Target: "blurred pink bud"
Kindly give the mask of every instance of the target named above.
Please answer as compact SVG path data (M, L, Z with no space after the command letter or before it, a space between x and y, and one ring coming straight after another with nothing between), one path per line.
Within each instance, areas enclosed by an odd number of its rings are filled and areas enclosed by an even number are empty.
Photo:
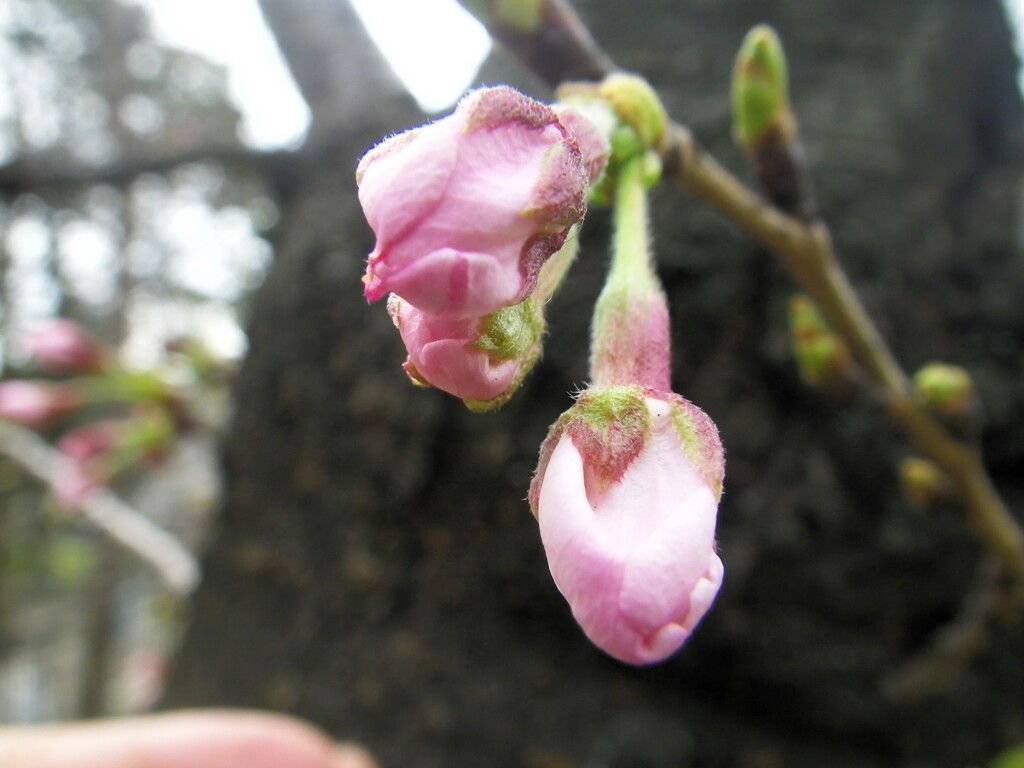
M540 465L530 490L530 503L537 517L552 576L588 638L608 654L628 664L642 665L660 662L679 650L711 605L723 580L723 566L715 550L715 527L724 469L722 448L715 426L702 411L680 396L632 387L610 387L584 391L574 406L556 424L542 447Z
M403 367L414 383L438 388L463 400L470 409L478 411L492 410L503 405L516 390L540 355L544 323L540 310L532 298L482 318L456 319L440 318L421 311L392 294L389 300L388 309L408 351L408 358Z
M31 427L41 427L65 415L78 406L80 397L74 390L58 385L43 382L16 380L0 382L0 418Z
M421 311L450 318L481 317L524 300L533 289L541 266L563 243L570 227L581 220L585 212L588 180L579 145L550 108L507 87L478 89L465 97L451 116L389 138L369 151L360 162L356 174L361 205L377 239L364 280L366 297L373 302L392 292Z
M86 461L108 451L118 440L122 422L110 421L102 421L93 423L73 430L63 435L57 443L58 450L71 460L81 462Z
M102 350L78 324L66 319L56 319L27 333L28 350L33 360L39 367L52 372L71 373L98 371L102 364Z
M78 461L68 461L53 482L50 490L60 506L68 510L76 509L99 488L104 485L104 480L93 471L88 462Z

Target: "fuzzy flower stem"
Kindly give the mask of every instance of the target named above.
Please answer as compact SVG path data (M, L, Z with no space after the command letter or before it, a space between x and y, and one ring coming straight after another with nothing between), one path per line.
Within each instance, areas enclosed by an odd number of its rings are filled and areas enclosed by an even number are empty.
M597 302L592 329L591 375L593 386L639 385L659 391L670 391L670 346L667 302L659 281L653 270L649 237L647 195L644 174L644 159L642 155L626 160L620 168L615 196L612 262L605 286Z

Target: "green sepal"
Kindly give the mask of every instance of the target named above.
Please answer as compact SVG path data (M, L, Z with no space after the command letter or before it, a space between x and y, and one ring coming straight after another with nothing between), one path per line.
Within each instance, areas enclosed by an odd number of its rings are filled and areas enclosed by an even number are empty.
M485 318L481 325L480 335L470 347L486 352L493 360L504 361L524 357L532 348L538 344L544 331L545 323L541 309L531 295L521 303L501 309Z
M634 75L618 73L608 76L598 87L598 94L608 102L623 123L633 128L640 140L643 149L658 149L667 131L668 121L667 113L658 95L646 80Z

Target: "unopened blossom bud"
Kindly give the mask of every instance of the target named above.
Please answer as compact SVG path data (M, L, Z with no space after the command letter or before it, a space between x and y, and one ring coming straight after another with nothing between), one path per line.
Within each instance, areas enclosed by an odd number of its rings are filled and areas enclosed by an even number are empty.
M26 339L28 351L34 363L44 370L59 373L81 373L94 372L102 368L103 354L101 348L78 324L66 319L56 319L29 332Z
M154 465L161 460L174 436L174 426L167 412L160 408L142 408L127 419L98 421L70 431L58 441L57 447L67 460L63 469L54 480L51 490L58 502L65 508L76 508L97 489L107 484L114 478L139 465Z
M409 355L404 367L411 380L418 385L436 387L461 399L473 411L489 411L501 406L512 396L540 356L544 322L540 307L534 297L481 318L457 319L440 318L421 311L392 294L388 308L405 344Z
M451 116L392 137L370 150L360 161L356 175L361 205L377 239L364 277L366 298L374 302L392 291L413 307L441 318L478 318L522 301L531 293L544 262L563 245L568 231L585 214L588 179L579 145L551 108L506 87L480 89L465 96Z
M13 380L0 383L0 418L30 427L42 427L66 415L80 405L80 397L76 391L66 386L34 381Z
M971 377L963 368L943 363L933 362L922 367L913 377L914 388L921 400L939 414L958 419L963 419L970 415L974 406L974 387Z
M530 489L530 504L537 519L554 581L571 606L573 615L591 641L610 655L628 664L641 665L661 662L681 647L713 602L723 579L723 566L715 550L715 526L724 473L723 449L715 426L701 410L677 394L652 391L635 385L588 389L554 425L542 447L539 466Z
M598 109L587 109L582 105L570 104L566 105L555 105L554 109L560 121L576 140L580 149L584 167L591 185L598 183L603 175L608 163L610 152L610 145Z

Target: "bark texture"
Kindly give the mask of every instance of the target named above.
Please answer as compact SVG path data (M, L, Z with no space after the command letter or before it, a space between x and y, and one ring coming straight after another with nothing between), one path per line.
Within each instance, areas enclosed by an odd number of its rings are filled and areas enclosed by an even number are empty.
M979 764L1024 733L1022 626L1000 627L966 669L929 697L899 703L883 695L882 682L953 616L972 585L981 553L956 508L914 513L901 497L893 468L908 447L872 404L838 402L802 387L788 353L784 308L792 285L780 268L716 213L672 188L655 195L655 242L674 316L676 389L704 407L721 428L729 462L719 530L727 581L716 605L682 655L648 671L623 668L587 645L551 582L524 497L542 436L586 377L587 326L606 260L607 217L591 213L580 262L551 309L545 359L522 392L500 413L476 417L440 393L410 389L399 367L405 354L382 306L366 307L358 283L372 240L354 198L355 159L380 136L418 121L412 104L392 91L380 102L354 91L361 120L297 155L277 239L277 260L253 312L250 352L236 387L237 413L223 449L228 496L166 706L243 705L288 710L369 745L387 767L568 766L956 766ZM964 365L974 374L988 419L981 435L994 477L1015 510L1024 507L1024 389L1020 351L1024 328L1024 277L1020 249L1021 110L1009 32L997 0L686 0L579 0L580 13L622 66L648 74L674 114L735 170L744 166L729 137L728 84L732 57L747 27L764 20L777 26L789 53L793 95L818 200L852 277L909 371L935 358ZM345 46L362 46L346 64L333 57L318 74L347 86L367 74L367 42L349 25ZM492 62L487 80L522 75Z

